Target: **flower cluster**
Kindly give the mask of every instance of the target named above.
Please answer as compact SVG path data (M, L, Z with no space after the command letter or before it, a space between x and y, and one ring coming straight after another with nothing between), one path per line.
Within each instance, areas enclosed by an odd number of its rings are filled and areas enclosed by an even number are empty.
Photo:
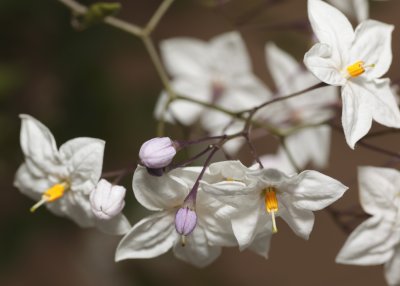
M37 201L31 209L32 213L43 205L57 215L68 217L82 227L96 227L109 234L125 235L117 247L115 260L156 257L172 250L176 257L199 267L207 266L220 255L222 247L237 247L241 250L249 249L268 259L271 238L279 230L280 218L286 222L296 235L307 240L314 226L314 212L326 208L343 196L348 188L337 180L308 167L322 169L328 167L332 130L342 129L334 123L340 113L344 139L351 149L360 144L371 128L373 120L389 128L400 128L400 111L390 79L384 77L392 62L391 37L394 26L368 19L368 2L364 0L345 1L333 0L327 1L349 14L357 10L356 17L360 23L355 30L341 11L322 0L308 0L308 16L316 42L304 56L304 65L272 42L265 43L266 64L276 87L273 93L252 71L251 60L241 35L234 31L217 36L207 42L189 38L165 39L160 45L165 67L173 79L169 82L149 36L153 27L149 26L137 33L148 47L165 85L156 105L155 116L158 121L188 127L199 123L206 135L193 140L174 140L162 134L145 142L140 147L138 165L133 174L132 189L136 200L153 214L141 220L132 227L122 212L125 205L126 188L117 184L129 170L114 173L117 178L112 182L107 181L102 173L104 141L93 138L75 138L57 148L53 135L42 123L28 115L20 115L22 122L20 139L25 161L17 171L14 184L20 191ZM400 285L400 172L394 169L375 167L359 167L359 184L361 205L366 213L372 216L354 230L337 257L337 263L363 265L385 264L386 279L389 285ZM278 139L277 151L259 156L253 143L255 130ZM186 161L175 162L178 151L206 142L208 147L193 156L188 149ZM245 142L255 163L246 167L238 158L238 152ZM228 159L211 163L217 151L223 151ZM206 158L202 166L188 166L206 154ZM375 147L369 148L399 158L398 154Z

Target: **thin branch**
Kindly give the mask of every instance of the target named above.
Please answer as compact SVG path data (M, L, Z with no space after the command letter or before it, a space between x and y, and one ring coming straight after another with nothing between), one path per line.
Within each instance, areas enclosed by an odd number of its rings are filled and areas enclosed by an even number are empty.
M146 35L150 35L156 27L160 21L174 1L175 0L166 0L162 2L162 3L155 12L146 26L144 30L145 34Z

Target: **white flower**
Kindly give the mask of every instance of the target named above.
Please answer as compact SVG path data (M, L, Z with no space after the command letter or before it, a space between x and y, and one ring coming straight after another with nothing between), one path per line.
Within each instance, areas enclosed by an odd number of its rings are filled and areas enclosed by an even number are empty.
M20 141L25 158L25 163L21 165L16 174L14 184L20 191L38 202L31 210L33 211L41 205L45 204L49 210L57 215L69 217L82 227L96 227L107 233L114 234L124 234L131 226L124 216L120 215L108 221L98 220L93 214L90 206L89 197L90 193L95 187L101 175L104 147L104 141L93 138L76 138L66 142L58 150L53 136L47 127L29 115L20 115L22 121Z
M359 167L358 171L359 191L361 205L365 211L372 216L355 229L348 239L336 258L337 263L360 265L372 265L385 264L385 276L389 285L400 285L400 182L400 172L394 169L373 167Z
M308 69L322 81L331 85L342 86L342 100L343 104L342 119L343 128L348 145L353 149L356 142L366 134L371 127L372 119L388 127L400 127L400 113L391 90L389 79L380 79L388 70L392 61L391 34L394 26L371 20L364 21L354 31L350 23L342 13L328 4L319 0L308 0L308 7L309 18L314 32L320 42L312 47L305 55L304 62Z
M253 167L247 170L233 162L221 162L210 165L210 169L215 168L221 168L225 174L226 180L215 184L203 183L204 190L212 194L237 210L232 215L232 227L241 249L249 247L253 248L264 244L264 250L257 252L267 258L268 250L265 245L268 244L272 233L277 231L275 217L282 217L297 235L307 240L314 225L314 216L313 212L324 208L341 197L347 188L336 180L315 171L307 171L289 176L275 169L261 169L257 170ZM231 165L230 169L225 165Z
M200 168L186 168L176 169L167 173L160 177L151 176L144 167L138 165L133 178L133 188L136 199L146 208L158 212L139 221L126 235L121 241L116 252L116 261L135 258L152 258L160 255L172 248L176 257L199 267L204 267L216 259L221 254L221 245L231 246L235 243L230 227L228 217L230 207L223 205L199 189L194 208L197 218L197 225L188 236L181 236L176 230L180 231L180 222L175 220L176 213L180 210L200 171ZM181 238L185 240L184 247L182 243Z
M267 154L260 157L260 160L262 164L265 169L276 169L286 174L293 174L297 172L287 156L284 150L281 149L280 148L276 154Z
M252 72L251 61L242 38L238 32L230 32L218 36L206 42L190 38L179 38L166 40L161 43L161 52L166 68L173 78L172 86L176 93L198 100L216 105L235 112L251 108L269 99L271 94L267 88ZM232 120L231 116L215 111L208 110L200 105L181 100L176 100L170 104L170 110L166 115L166 120L173 122L175 118L185 125L191 125L200 120L204 128L212 134L220 134ZM160 118L167 99L165 91L161 96L156 108L156 117ZM243 126L243 122L233 121L232 125L225 132L231 134L240 130ZM233 152L241 145L232 140L227 148Z
M289 125L289 127L305 125L318 124L334 116L333 107L338 103L337 88L328 86L310 91L303 95L287 100L265 109L263 113L268 116L268 119L283 127ZM279 96L283 96L298 92L321 82L314 75L303 68L295 59L272 43L266 44L266 54L267 64L276 85ZM303 168L311 161L316 167L321 168L326 167L329 157L331 130L329 126L318 126L302 129L286 137L286 144L298 167Z
M92 210L95 216L100 219L108 220L120 214L125 204L124 200L126 191L125 187L117 185L113 185L106 180L102 178L98 183L95 189L91 192L90 197L90 201Z

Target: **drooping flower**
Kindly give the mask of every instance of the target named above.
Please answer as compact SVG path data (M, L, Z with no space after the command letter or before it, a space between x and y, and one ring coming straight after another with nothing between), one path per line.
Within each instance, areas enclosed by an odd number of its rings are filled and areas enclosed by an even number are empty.
M383 125L396 128L400 127L400 113L390 86L390 79L380 79L388 70L392 61L391 36L393 26L378 21L368 20L361 23L354 31L349 21L339 10L320 0L308 0L308 13L312 28L320 43L315 44L305 55L304 62L308 69L322 81L328 84L342 87L342 102L343 106L342 117L342 123L347 143L353 149L356 142L366 134L371 127L372 119Z
M174 91L178 94L218 106L234 112L248 109L262 103L270 98L270 91L252 72L251 62L243 40L238 32L230 32L218 36L207 42L190 38L179 38L166 40L161 43L161 52L167 70L173 78L172 85ZM169 105L169 109L163 117L170 122L174 122L174 118L184 125L191 125L200 121L205 129L211 133L220 135L224 131L228 134L232 134L244 127L243 122L234 120L228 115L208 109L198 104L176 99ZM167 94L163 91L158 102L155 113L157 118L161 118L167 99ZM228 151L236 151L240 145L240 139L233 139L225 145Z
M126 191L125 187L111 184L111 183L104 179L101 179L94 190L90 193L90 201L92 210L95 216L100 219L108 220L120 214L122 210L125 205L125 199L124 201Z
M172 248L176 257L199 267L204 267L216 259L221 254L221 246L230 246L236 243L230 227L229 219L229 211L232 207L226 206L199 190L196 197L188 196L193 186L201 168L177 168L159 177L150 176L144 167L138 165L133 178L133 188L136 199L146 208L156 213L139 221L126 235L121 241L116 252L116 261L139 258L152 258L163 254Z
M329 86L312 90L304 94L276 104L269 108L265 108L263 113L266 118L282 128L296 128L296 126L309 126L315 124L319 124L333 117L334 116L333 107L338 103L337 88ZM267 64L273 78L277 87L278 96L283 96L304 90L321 82L311 73L303 68L295 59L272 43L266 44L266 54ZM303 168L311 161L315 167L321 168L326 167L329 157L331 130L329 126L321 125L322 126L310 127L298 131L285 138L286 145L294 159L298 167Z
M358 174L360 202L365 212L372 216L356 228L348 238L346 242L336 258L336 262L345 264L362 265L375 265L384 264L385 277L388 284L392 286L400 285L400 273L399 269L400 265L400 172L394 169L378 167L359 167Z
M89 200L90 193L96 186L101 174L104 148L104 141L93 138L76 138L66 142L57 150L55 139L47 127L33 117L24 114L20 116L22 121L20 141L25 160L16 173L14 184L21 192L37 201L30 211L34 211L42 205L46 205L49 210L57 215L68 217L82 227L96 227L104 232L112 234L123 234L129 229L130 225L126 218L121 214L107 221L97 219L92 212Z
M231 172L225 164L235 164L227 162L213 163L209 169L223 167L227 179L214 185L203 181L203 189L237 210L231 214L232 220L232 227L241 249L251 248L264 245L264 250L257 252L267 258L268 250L265 245L269 245L270 236L278 230L276 218L280 217L285 220L295 233L304 239L308 239L314 225L314 216L313 212L324 208L341 197L347 188L338 181L316 171L307 171L289 176L275 169L255 169L255 166L246 170L242 167L231 168Z

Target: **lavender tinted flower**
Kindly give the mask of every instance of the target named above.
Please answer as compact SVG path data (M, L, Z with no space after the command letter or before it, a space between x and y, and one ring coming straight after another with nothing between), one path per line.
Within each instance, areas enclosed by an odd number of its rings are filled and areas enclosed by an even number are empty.
M168 137L156 137L145 142L141 147L139 152L139 156L142 163L148 168L153 169L157 169L162 168L168 166L176 154L176 148L173 141Z
M100 219L108 220L114 217L120 213L123 208L125 204L124 199L126 190L123 186L113 185L106 180L105 179L101 179L94 190L90 193L90 201L92 210L95 216Z

